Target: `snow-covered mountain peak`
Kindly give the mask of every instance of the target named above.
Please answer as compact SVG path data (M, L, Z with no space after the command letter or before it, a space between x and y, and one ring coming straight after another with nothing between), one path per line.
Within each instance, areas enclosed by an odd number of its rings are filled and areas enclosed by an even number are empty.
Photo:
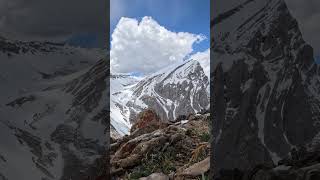
M179 84L183 82L183 81L190 80L194 79L194 75L199 74L202 76L205 76L199 62L195 60L190 60L186 61L177 63L174 64L164 68L142 79L136 87L137 89L142 84L153 81L153 79L156 79L157 83L161 83L164 85L169 83L174 84Z
M136 115L144 109L149 108L155 109L160 116L162 120L169 121L174 121L178 115L185 115L199 111L208 108L209 100L209 96L208 89L209 85L208 78L204 73L203 69L198 61L194 60L190 60L173 64L154 73L147 76L140 80L138 78L128 75L114 76L111 80L111 106L113 107L111 110L111 123L115 132L118 131L120 135L128 134L130 128L135 119Z

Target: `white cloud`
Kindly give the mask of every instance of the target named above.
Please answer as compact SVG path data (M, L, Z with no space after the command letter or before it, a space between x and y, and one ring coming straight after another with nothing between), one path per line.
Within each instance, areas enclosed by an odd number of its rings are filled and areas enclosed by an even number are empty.
M198 52L192 55L191 55L190 59L193 59L199 61L200 64L208 78L210 78L210 49L205 50L207 51L202 52Z
M197 35L185 32L173 32L160 25L150 17L143 17L140 23L135 19L122 17L116 27L112 35L111 48L111 72L115 73L120 73L141 72L146 74L154 72L175 62L184 60L182 59L193 52L192 45L205 39L205 37L201 35Z

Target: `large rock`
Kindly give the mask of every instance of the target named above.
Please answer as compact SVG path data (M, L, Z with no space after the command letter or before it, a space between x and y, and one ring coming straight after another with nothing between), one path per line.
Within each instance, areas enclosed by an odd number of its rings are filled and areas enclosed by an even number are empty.
M151 176L141 178L138 180L169 180L169 177L166 175L162 173L154 173L150 175Z
M155 111L151 109L147 109L139 113L135 122L132 126L130 131L131 133L135 133L135 131L144 130L145 133L155 131L153 130L159 129L162 127L164 127L164 123L162 122L161 121L159 117Z
M182 176L193 177L202 176L200 175L204 174L209 171L210 165L210 157L207 157L207 158L199 162L194 164L186 169L180 174Z

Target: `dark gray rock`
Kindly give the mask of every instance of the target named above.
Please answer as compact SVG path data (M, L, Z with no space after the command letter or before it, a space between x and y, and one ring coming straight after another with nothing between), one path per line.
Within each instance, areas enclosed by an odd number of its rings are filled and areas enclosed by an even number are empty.
M310 143L319 131L319 110L320 100L318 66L314 63L312 47L305 43L299 30L298 24L289 12L283 0L259 0L244 2L234 9L216 16L212 23L214 29L213 38L212 57L214 75L213 79L214 109L215 110L213 124L214 155L213 162L215 170L236 168L243 170L252 168L259 164L275 164L282 158L286 157L290 151L291 147ZM246 17L240 21L239 17ZM264 176L262 171L259 177Z

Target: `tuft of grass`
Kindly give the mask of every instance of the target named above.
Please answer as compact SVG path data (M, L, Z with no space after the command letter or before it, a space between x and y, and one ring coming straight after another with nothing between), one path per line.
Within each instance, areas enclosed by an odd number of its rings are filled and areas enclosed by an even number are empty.
M148 154L144 160L143 159L143 164L144 168L145 168L152 172L162 172L166 174L170 174L172 172L176 170L174 164L174 163L176 156L175 149L171 147L170 147L164 152L158 151L154 152L149 155Z
M209 176L207 175L202 174L202 180L209 180Z
M206 149L207 145L205 144L201 144L203 145L200 145L195 149L192 151L192 155L190 160L189 161L190 164L199 162L207 157L207 151Z
M209 180L209 176L206 172L205 175L203 172L202 175L197 177L196 176L196 180Z

